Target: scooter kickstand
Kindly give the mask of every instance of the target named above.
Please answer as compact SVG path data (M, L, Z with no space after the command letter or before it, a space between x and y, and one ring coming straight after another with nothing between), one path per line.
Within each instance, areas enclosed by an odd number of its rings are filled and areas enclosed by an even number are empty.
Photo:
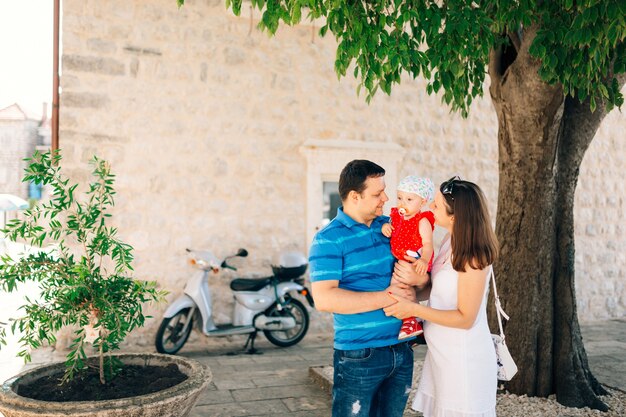
M249 342L250 344L250 348L245 352L248 354L262 354L263 352L258 351L254 346L254 342L257 334L256 330L255 332L249 334L248 338L243 348L244 350L249 347L248 346Z

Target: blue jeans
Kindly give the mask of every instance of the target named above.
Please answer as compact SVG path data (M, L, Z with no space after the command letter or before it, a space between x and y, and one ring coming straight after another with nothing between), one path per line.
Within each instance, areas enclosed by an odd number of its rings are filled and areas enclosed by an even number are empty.
M406 341L392 346L377 348L368 348L353 350L334 350L334 359L333 405L332 412L332 417L401 417L404 411L412 383L413 365L413 352Z

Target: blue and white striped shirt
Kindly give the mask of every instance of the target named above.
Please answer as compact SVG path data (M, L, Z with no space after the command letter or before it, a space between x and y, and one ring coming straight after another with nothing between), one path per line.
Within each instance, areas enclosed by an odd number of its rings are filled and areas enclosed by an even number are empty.
M327 226L316 234L311 247L309 260L311 281L335 280L339 281L339 288L359 292L383 291L389 286L395 260L390 249L389 239L381 233L382 224L389 222L389 218L385 216L378 216L369 227L352 219L339 208L337 215ZM341 350L348 350L392 345L400 342L397 338L402 322L395 318L386 316L381 308L373 311L355 314L334 314L334 328L335 332L334 347Z

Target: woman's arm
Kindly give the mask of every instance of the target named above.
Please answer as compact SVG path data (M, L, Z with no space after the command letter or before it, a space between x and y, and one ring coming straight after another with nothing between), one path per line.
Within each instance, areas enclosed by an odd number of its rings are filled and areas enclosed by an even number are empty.
M466 265L466 272L459 272L458 283L457 310L439 310L417 304L392 294L387 294L392 298L398 302L389 306L384 309L386 315L402 319L413 316L416 316L428 321L441 325L455 328L468 329L472 327L475 321L483 300L487 274L489 270L489 267L483 270L475 270Z

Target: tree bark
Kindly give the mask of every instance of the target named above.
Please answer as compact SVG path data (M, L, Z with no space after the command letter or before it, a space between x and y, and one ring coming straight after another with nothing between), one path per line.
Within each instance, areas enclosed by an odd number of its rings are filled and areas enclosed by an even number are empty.
M100 333L100 339L101 337L99 348L99 375L100 383L104 385L106 382L104 372L104 355L103 346L102 333Z
M490 92L499 122L499 191L496 232L501 244L501 260L494 266L503 308L512 318L505 326L509 350L519 366L519 373L506 387L513 393L542 396L556 393L558 402L568 406L589 407L606 410L606 406L597 396L606 393L590 372L577 318L574 276L574 229L573 216L574 194L582 159L606 112L602 107L592 114L587 104L563 95L561 87L547 85L538 76L539 63L527 53L536 33L536 26L526 29L515 59L503 58L502 50L492 50L489 69L491 81ZM496 328L494 308L491 302L489 306L492 328Z
M555 317L554 342L555 354L555 391L559 402L568 406L580 407L589 406L596 409L607 410L606 405L598 399L596 395L603 395L607 393L590 371L578 321L575 291L575 272L574 221L573 214L575 189L578 181L580 166L584 156L602 121L608 113L606 107L602 105L592 114L588 101L582 103L568 96L565 103L565 109L559 141L557 189L557 217L556 230L558 247L554 280L555 291L554 295ZM621 88L626 80L626 75L622 75L618 80Z
M554 323L555 385L558 401L565 405L579 407L588 406L605 411L608 407L597 398L597 394L607 393L600 386L590 372L578 321L575 292L574 267L575 261L574 238L574 217L573 210L575 189L582 160L599 124L594 123L582 108L584 104L577 103L569 97L565 104L565 113L558 155L557 188L556 213L558 213L556 225L557 243L554 276L554 302L555 318ZM573 119L577 116L583 118L578 121Z
M506 69L497 62L497 54L493 54L490 69L491 81L490 92L499 122L498 140L499 144L499 190L496 230L501 246L501 258L507 262L499 262L494 266L503 308L511 315L511 320L505 325L509 349L519 366L519 373L509 384L509 389L514 393L542 396L552 394L553 380L553 287L554 249L556 244L554 203L556 198L556 184L555 169L558 145L557 140L563 109L563 96L561 88L543 83L537 74L539 63L529 56L528 48L537 30L531 27L526 31L515 61Z

